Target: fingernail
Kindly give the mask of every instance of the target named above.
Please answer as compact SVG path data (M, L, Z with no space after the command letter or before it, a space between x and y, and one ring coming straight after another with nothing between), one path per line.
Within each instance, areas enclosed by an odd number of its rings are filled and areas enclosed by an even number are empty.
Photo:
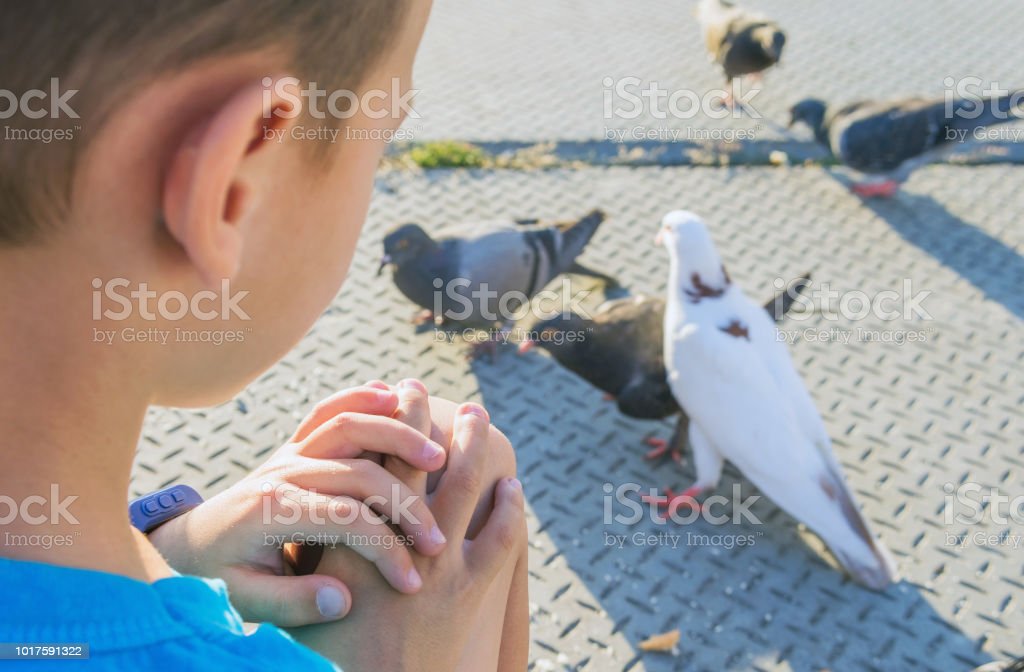
M414 590L418 590L422 585L422 580L415 568L409 570L407 577L407 584L410 589Z
M507 496L511 499L513 503L522 508L525 504L525 498L521 482L515 478L506 479L508 489Z
M382 381L378 380L371 380L363 384L365 387L369 387L381 390L389 390L388 386Z
M427 390L424 384L418 380L414 379L404 379L398 383L398 387L409 390L415 390L426 394Z
M430 531L429 536L431 541L437 545L441 545L446 543L446 538L437 525L434 525Z
M466 415L474 415L486 419L490 419L485 409L480 405L473 403L465 403L460 406L458 410L459 414Z
M423 459L427 461L432 461L436 459L440 456L444 455L444 451L440 446L435 443L428 441L423 445L422 454Z
M316 596L316 601L317 607L321 615L325 618L337 618L343 613L345 606L345 598L343 592L332 586L324 586L318 589Z

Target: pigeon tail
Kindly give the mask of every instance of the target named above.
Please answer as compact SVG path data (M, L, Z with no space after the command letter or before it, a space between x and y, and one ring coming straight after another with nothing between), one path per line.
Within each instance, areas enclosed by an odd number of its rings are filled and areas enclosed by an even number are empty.
M780 323L790 311L792 307L801 297L811 282L811 273L807 272L792 281L776 296L764 304L763 308L776 323Z
M961 99L953 102L952 115L947 114L945 122L945 128L952 131L965 131L970 132L983 127L1007 123L1024 119L1024 90L1018 90L1002 96L977 99ZM956 137L956 134L947 133L944 137Z
M838 561L856 582L870 590L883 591L890 585L900 579L895 563L886 547L881 542L875 541L872 550L877 560L874 564L866 564L840 551L832 550Z
M583 251L607 216L601 209L595 209L577 221L564 225L561 230L562 236L562 242L555 265L560 268L568 268Z
M863 515L858 509L846 485L841 476L830 473L821 479L821 485L829 497L836 501L849 527L836 530L815 530L826 542L834 556L855 581L872 590L880 591L899 579L898 571L895 561L883 543L872 534ZM856 547L851 547L849 532L855 533L856 539ZM842 541L832 538L833 531L842 534Z

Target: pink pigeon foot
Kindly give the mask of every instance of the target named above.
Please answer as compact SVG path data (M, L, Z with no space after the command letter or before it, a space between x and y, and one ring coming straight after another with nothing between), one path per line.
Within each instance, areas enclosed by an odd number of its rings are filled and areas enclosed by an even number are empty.
M900 184L893 180L889 180L879 183L868 183L856 184L851 187L851 191L855 194L863 198L891 198L895 196L899 190Z

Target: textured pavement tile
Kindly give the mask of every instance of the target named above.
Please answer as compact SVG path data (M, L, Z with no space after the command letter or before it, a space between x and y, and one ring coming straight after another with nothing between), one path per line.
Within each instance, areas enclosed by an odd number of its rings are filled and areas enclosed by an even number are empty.
M946 483L975 482L1019 495L1024 464L1024 257L1019 168L1000 166L967 169L942 166L918 172L895 202L864 206L822 169L617 168L540 171L393 173L380 176L367 228L344 289L305 339L281 362L231 402L207 411L152 410L131 485L137 494L174 482L190 483L208 495L235 481L282 443L315 401L344 386L416 375L437 395L482 400L516 447L530 510L531 545L532 669L539 670L958 670L1024 650L1021 605L1024 595L1024 548L974 543L974 533L1022 535L1024 530L986 520L974 526L943 525ZM835 441L837 454L863 507L900 564L906 580L880 596L860 589L829 567L815 539L763 498L752 508L764 524L604 525L604 483L680 487L693 481L693 467L643 461L645 435L669 436L670 424L625 419L596 392L544 356L503 353L496 363L466 363L463 345L439 342L407 323L414 310L375 269L384 230L414 220L430 229L463 218L575 216L599 205L610 215L582 260L617 276L634 292L661 293L665 287L667 256L650 242L662 213L682 206L704 215L733 278L755 297L771 295L773 280L812 271L815 284L873 295L909 280L932 293L923 303L933 319L903 322L831 320L820 312L798 315L784 329L805 336L849 332L851 342L800 340L790 349ZM544 17L527 20L525 11L501 30L520 41L525 60L517 74L531 83L564 66L553 55L545 71L530 67ZM836 45L848 48L838 34L854 3L802 5L811 25L830 26ZM935 16L926 13L915 26L908 8L871 2L899 13L872 44L884 52L887 40L912 29L925 35ZM649 635L676 628L682 631L678 656L639 653L637 644ZM483 39L470 26L487 26L471 4L440 0L439 12L467 9L465 40ZM568 3L589 27L609 21L607 3ZM858 328L891 333L921 332L923 343L870 342ZM652 17L648 46L668 54L669 25ZM636 42L635 7L616 3L624 17L610 20ZM560 54L571 53L584 29L554 29ZM754 494L752 486L728 468L719 491ZM636 533L680 535L654 545L633 541ZM779 18L799 18L796 2L779 3ZM631 537L621 550L605 546L608 533ZM726 548L735 535L752 536L752 546ZM961 26L967 43L975 39L968 16ZM711 544L687 534L724 535ZM949 535L966 535L970 541L955 547ZM945 59L945 43L934 48L935 59Z
M809 96L840 103L864 99L922 95L942 98L945 78L976 77L1008 87L1024 87L1024 52L1019 47L1019 36L1024 33L1024 12L1007 0L980 0L966 4L957 0L860 0L856 2L807 2L803 0L745 0L740 4L776 19L788 35L781 67L767 73L763 91L751 103L765 119L713 120L702 114L690 119L657 119L646 109L635 119L604 119L606 79L639 78L644 86L654 81L667 91L689 90L700 94L723 86L721 72L708 61L692 10L695 0L646 0L637 3L618 0L521 0L517 3L471 0L436 0L416 68L417 110L423 118L406 123L418 141L451 137L469 140L574 140L604 138L607 128L632 133L632 129L687 133L703 129L749 129L761 140L779 136L777 124L786 124L789 105ZM614 108L627 106L614 97Z

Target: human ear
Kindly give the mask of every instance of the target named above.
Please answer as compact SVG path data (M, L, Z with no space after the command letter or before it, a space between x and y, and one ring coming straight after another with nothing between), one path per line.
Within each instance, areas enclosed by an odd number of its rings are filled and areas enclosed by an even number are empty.
M217 287L222 279L231 279L237 274L241 262L244 238L240 223L253 198L250 187L241 177L241 169L246 159L273 142L300 112L300 96L283 96L279 87L266 86L266 77L245 84L220 105L198 119L182 135L182 139L174 149L163 184L162 201L165 226L182 247L207 286Z

